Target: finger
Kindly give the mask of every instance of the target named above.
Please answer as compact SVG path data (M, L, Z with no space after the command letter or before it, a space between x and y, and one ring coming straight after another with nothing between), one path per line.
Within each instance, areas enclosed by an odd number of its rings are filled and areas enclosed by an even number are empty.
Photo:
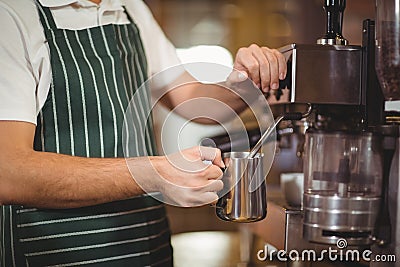
M238 51L235 62L235 68L239 70L246 70L247 73L249 78L255 83L258 88L261 85L260 81L259 64L256 58L254 57L252 52L250 48L240 48Z
M220 149L216 149L216 154L214 160L212 161L214 165L215 165L221 168L225 168L225 165L222 159L221 151Z
M214 192L218 192L222 190L224 188L224 184L222 180L211 180L208 185L205 186L204 191Z
M182 204L182 206L189 207L193 207L200 206L216 202L219 198L217 193L213 191L212 192L208 191L203 191L205 192L199 191L188 191L189 195L188 196L183 199L185 199Z
M215 165L211 165L207 168L206 172L207 172L205 176L210 180L221 179L223 175L221 168Z
M199 194L199 192L217 192L221 191L224 187L224 184L222 180L209 180L206 184L202 185L203 186L193 187L192 189L193 194Z
M219 198L217 194L214 192L206 192L201 195L201 199L204 205L209 204L216 204Z
M240 70L233 69L233 70L230 74L227 79L228 86L230 86L234 84L243 82L244 81L248 78L248 76L247 72L243 71L238 71Z
M222 160L221 152L220 150L216 148L210 147L199 146L199 150L201 158L201 160L207 160L212 161L213 164L219 166L219 167L224 168L225 166Z
M208 204L212 207L216 207L217 204L219 199L215 199L217 200L213 201L210 203Z
M262 50L269 63L269 67L270 67L269 71L270 79L270 88L274 90L278 89L279 87L279 67L278 60L275 53L270 49L265 47L263 47Z
M187 150L179 151L178 152L168 156L168 162L175 168L180 171L190 172L191 173L204 171L207 167L209 165L204 164L202 160L200 154L199 149L198 147L194 147Z
M260 75L261 89L265 92L269 91L271 80L271 64L278 64L275 62L269 62L271 61L264 53L263 49L262 49L257 46L251 46L252 51L253 55L257 60L259 64L259 71Z
M279 78L281 80L282 80L286 77L287 73L287 66L286 59L282 53L275 49L272 49L272 51L275 55L278 60Z

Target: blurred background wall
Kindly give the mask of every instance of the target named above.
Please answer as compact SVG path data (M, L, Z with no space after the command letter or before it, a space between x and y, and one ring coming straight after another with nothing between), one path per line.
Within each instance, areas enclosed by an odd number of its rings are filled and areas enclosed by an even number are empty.
M201 44L225 46L233 55L238 48L254 43L271 47L279 47L293 42L302 43L314 43L325 31L325 17L323 9L323 0L145 0L153 12L158 22L175 45L180 48L185 48ZM375 0L348 0L345 13L344 28L344 36L353 44L361 44L361 27L363 18L375 18Z

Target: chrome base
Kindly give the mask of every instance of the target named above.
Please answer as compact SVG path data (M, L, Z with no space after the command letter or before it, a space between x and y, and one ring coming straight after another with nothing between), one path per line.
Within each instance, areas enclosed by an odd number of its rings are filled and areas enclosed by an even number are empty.
M372 243L371 237L373 233L381 199L377 197L350 197L326 196L304 193L304 213L303 236L311 242L327 244L337 244L338 240L343 239L347 240L347 245L355 246L362 245L368 245Z
M348 45L348 40L342 37L332 38L325 38L325 37L317 40L317 44L326 45Z

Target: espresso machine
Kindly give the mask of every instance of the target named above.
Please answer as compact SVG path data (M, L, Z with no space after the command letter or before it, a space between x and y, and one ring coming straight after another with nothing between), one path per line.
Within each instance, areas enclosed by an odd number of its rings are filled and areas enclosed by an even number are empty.
M382 201L382 136L371 128L382 124L384 116L384 102L381 90L376 80L374 64L374 22L367 20L363 26L363 46L349 45L347 40L342 36L342 24L346 0L326 0L323 5L326 12L326 34L317 40L317 44L294 44L281 48L281 52L285 55L289 69L287 79L281 82L282 93L275 93L272 97L287 95L289 104L277 104L291 106L308 103L312 105L313 113L307 119L308 128L305 134L303 161L304 184L303 205L299 212L303 226L302 235L305 242L328 245L336 245L339 240L345 239L348 246L367 246L371 244L376 222ZM292 217L300 218L296 214L292 208ZM287 243L293 242L288 238Z
M307 249L328 246L345 249L356 248L360 250L372 249L371 260L377 255L392 256L390 261L381 262L372 260L366 264L373 266L400 266L400 198L398 193L400 188L399 155L399 116L397 112L385 111L385 100L400 100L400 0L377 0L377 21L365 20L362 26L363 41L362 46L349 45L347 40L342 36L342 26L346 0L325 0L324 5L327 21L327 32L314 44L292 44L281 49L287 60L288 66L288 76L280 83L281 91L269 96L279 98L286 95L288 104L276 104L285 106L282 110L286 112L300 104L311 104L314 112L306 119L309 126L305 134L303 161L304 185L302 208L285 207L275 210L285 218L284 250L289 251L294 248ZM300 222L303 226L301 231L295 228ZM394 261L393 254L398 263ZM344 240L345 246L341 247Z
M346 0L323 0L326 13L326 34L317 40L316 44L291 44L279 49L286 56L288 71L285 80L280 81L280 89L266 95L266 99L273 98L276 103L271 108L275 116L303 110L305 105L312 105L312 113L299 123L303 125L305 141L300 143L296 152L303 162L304 183L303 202L301 207L292 207L286 203L269 198L268 205L268 214L264 224L254 227L258 233L264 232L268 242L278 248L286 251L310 249L321 250L328 247L348 249L372 250L371 260L377 255L394 255L397 261L385 262L372 261L364 263L371 266L400 266L400 172L399 168L400 116L396 111L385 110L386 101L400 100L400 0L377 0L377 14L376 21L365 19L360 32L363 38L362 45L350 45L342 35L343 16L346 4ZM217 137L213 140L224 152L229 150L224 138ZM250 144L254 144L253 140L258 140L261 133L249 131ZM282 126L277 132L278 136L286 131ZM345 241L345 246L339 247L339 243Z

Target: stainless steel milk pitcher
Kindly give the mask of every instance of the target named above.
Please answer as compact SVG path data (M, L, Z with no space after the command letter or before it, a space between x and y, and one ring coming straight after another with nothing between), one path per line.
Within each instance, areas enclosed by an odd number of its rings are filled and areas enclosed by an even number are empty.
M252 222L261 220L265 218L267 213L266 194L266 187L263 169L263 154L258 154L252 158L247 156L249 156L249 152L230 152L223 154L223 158L226 168L222 179L224 183L224 189L221 191L223 195L219 199L216 206L216 213L218 217L224 220L238 222Z

